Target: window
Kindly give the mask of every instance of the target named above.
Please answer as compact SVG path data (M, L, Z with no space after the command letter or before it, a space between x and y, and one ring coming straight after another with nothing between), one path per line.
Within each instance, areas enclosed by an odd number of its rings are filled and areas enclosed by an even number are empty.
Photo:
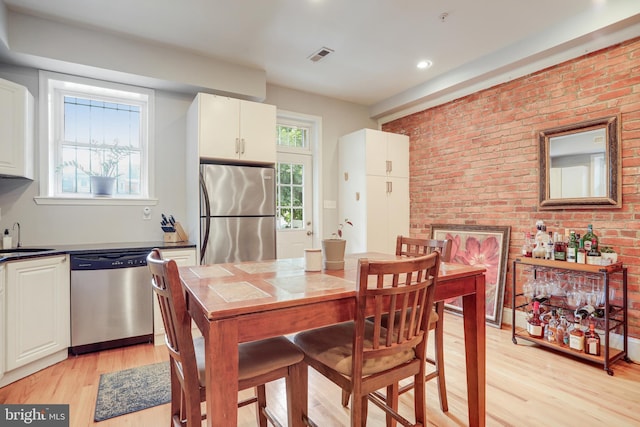
M305 162L286 156L290 161L282 161L283 156L281 154L277 166L277 179L276 183L277 193L277 225L279 230L296 229L305 229L304 209L305 185ZM308 139L309 131L308 127L300 127L293 125L277 124L277 143L279 152L285 151L291 154L298 153L304 153L306 158L309 153L309 143Z
M93 182L92 176L107 176L115 179L113 199L148 199L150 195L150 177L151 139L154 94L152 90L41 71L41 93L47 94L46 103L41 110L45 113L46 147L49 161L41 175L47 177L41 189L41 197L66 199L93 199L92 191L97 184Z
M291 126L278 124L277 127L277 133L278 137L277 144L280 147L308 148L308 137L309 129L304 127Z

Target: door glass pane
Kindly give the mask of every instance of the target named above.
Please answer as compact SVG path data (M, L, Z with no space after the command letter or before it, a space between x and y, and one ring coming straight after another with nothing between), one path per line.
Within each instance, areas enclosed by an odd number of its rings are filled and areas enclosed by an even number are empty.
M288 163L277 163L277 192L278 196L277 215L277 221L278 229L304 229L304 213L302 208L304 200L304 192L303 181L304 166L300 164Z

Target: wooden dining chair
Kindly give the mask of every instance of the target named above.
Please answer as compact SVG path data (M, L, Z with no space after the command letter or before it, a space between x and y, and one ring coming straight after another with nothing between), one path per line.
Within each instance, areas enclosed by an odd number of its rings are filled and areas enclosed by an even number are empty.
M206 400L204 355L205 343L202 337L193 338L191 331L191 318L186 308L186 299L176 263L172 260L162 260L159 249L153 249L146 259L152 278L152 287L157 296L165 329L165 342L170 354L171 392L171 426L200 426L206 415L202 413L201 403ZM277 427L281 425L273 416L266 406L265 383L281 378L286 378L287 405L291 405L292 398L307 400L307 368L303 361L304 355L292 342L282 336L260 341L244 343L229 351L239 351L239 390L256 387L256 395L238 403L239 407L257 402L257 422L262 427L267 427L267 420ZM305 418L304 414L297 414Z
M431 317L435 322L430 322L430 329L434 330L434 359L427 357L427 362L434 366L434 370L425 376L425 382L435 378L437 379L440 405L443 412L448 412L448 403L444 370L444 301L437 301L434 308L436 314ZM428 239L412 238L399 235L396 242L396 255L412 257L421 256L437 250L440 254L440 260L444 262L449 262L451 257L452 241L445 239ZM413 382L400 388L399 395L413 388Z
M434 330L434 359L427 357L427 362L434 366L434 370L428 373L425 377L424 382L437 378L440 405L443 412L448 412L448 403L444 370L444 329L443 325L444 317L444 302L440 301L434 304L434 310L431 315L429 325L429 330ZM399 256L416 257L425 255L435 251L439 252L441 261L450 262L452 242L446 239L428 239L412 238L399 235L396 242L396 250L395 254ZM414 383L410 382L399 388L399 394L409 391L414 387ZM342 391L342 403L344 407L348 406L350 395L346 390ZM383 324L386 324L386 319L383 319Z
M407 426L414 425L426 426L425 373L429 315L432 310L434 293L440 262L439 253L435 252L429 255L403 260L380 261L358 260L355 320L295 334L294 341L305 353L306 363L353 396L351 407L351 426L366 426L368 400L372 401L387 413L387 426L398 421ZM398 413L398 382L408 377L414 377L414 424ZM382 326L383 316L389 319L388 329ZM386 395L375 392L382 387L386 387ZM400 319L399 325L393 324L396 318Z

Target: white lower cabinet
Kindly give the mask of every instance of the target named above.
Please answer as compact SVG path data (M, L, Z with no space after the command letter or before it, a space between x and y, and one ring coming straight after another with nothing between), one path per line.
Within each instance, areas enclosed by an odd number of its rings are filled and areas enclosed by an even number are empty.
M188 248L184 249L165 249L161 250L162 259L173 259L178 266L196 265L196 252L195 248ZM154 292L153 296L154 304L154 345L164 345L164 337L165 331L157 297ZM194 333L199 329L194 325L195 330Z
M0 382L0 387L67 358L70 341L70 276L68 255L55 255L57 256L35 258L4 263L6 286L4 308L6 308L4 353L0 359L4 358L4 376Z

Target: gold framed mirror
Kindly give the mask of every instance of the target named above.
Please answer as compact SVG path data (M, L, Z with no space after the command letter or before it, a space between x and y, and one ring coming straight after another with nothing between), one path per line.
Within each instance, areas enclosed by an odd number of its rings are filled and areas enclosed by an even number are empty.
M539 203L540 209L564 209L575 208L579 209L620 208L622 204L621 186L620 133L620 123L619 116L611 116L545 130L539 132L539 160L540 172Z

